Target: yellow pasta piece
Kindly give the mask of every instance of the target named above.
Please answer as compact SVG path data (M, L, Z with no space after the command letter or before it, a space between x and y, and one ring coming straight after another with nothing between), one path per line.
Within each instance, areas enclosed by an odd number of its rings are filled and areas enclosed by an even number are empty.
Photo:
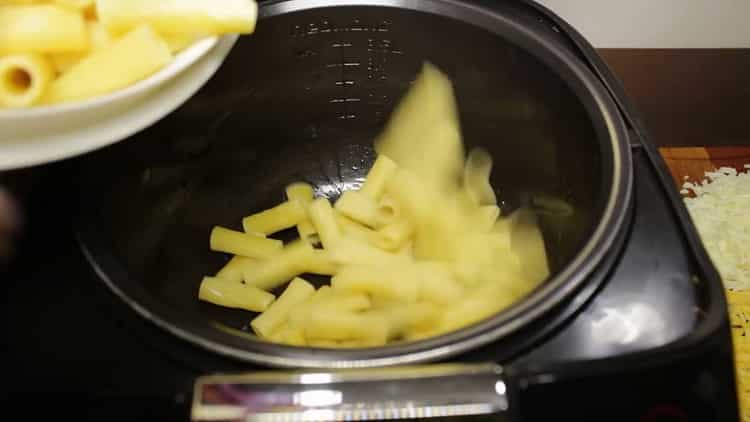
M439 325L430 327L414 328L405 331L401 338L407 341L417 341L435 337L446 333L448 331Z
M373 165L367 174L366 178L360 190L363 194L377 201L383 194L385 190L386 184L391 177L395 172L397 167L394 161L381 153L376 159Z
M384 266L393 265L400 265L408 262L407 257L386 251L352 238L342 237L336 247L329 250L331 258L334 262L340 265L380 265Z
M337 273L331 280L332 289L337 289L372 294L370 295L400 300L406 302L416 302L419 296L420 290L419 274L409 265L395 266L387 266L382 265L354 265L342 266Z
M536 215L530 210L523 208L516 211L513 216L513 224L511 234L511 250L515 252L520 260L521 271L525 275L527 279L537 283L545 279L549 276L549 270L544 240L537 221Z
M523 278L520 269L520 262L516 254L510 250L510 235L500 233L471 233L460 236L455 239L455 253L452 265L455 274L461 282L468 286L475 286L487 281L489 277L502 280L517 278Z
M314 191L312 186L306 183L300 182L290 184L286 187L285 192L288 200L297 200L307 209L314 199ZM297 224L297 228L300 239L307 241L313 244L317 243L319 240L316 234L316 230L309 218L305 218Z
M288 323L284 323L269 335L268 339L277 343L282 343L295 346L304 346L308 344L304 335L304 330L299 327L291 327Z
M245 233L224 228L216 225L212 230L210 236L210 249L214 251L218 251L242 256L250 258L264 259L280 254L283 247L283 242L275 239L271 239L256 235L250 235Z
M414 256L413 251L413 241L407 241L401 248L394 252L397 254L397 255L410 258Z
M453 275L447 265L442 265L438 263L433 263L426 262L417 264L420 275L419 281L420 285L420 291L419 296L421 300L438 304L448 304L454 302L464 295L464 288L455 280Z
M61 6L68 7L72 9L77 10L84 12L93 9L95 4L95 0L54 0L54 4L55 3Z
M304 327L305 323L311 315L320 310L333 310L349 312L353 312L366 310L372 308L372 302L366 294L336 290L332 289L328 286L322 286L306 301L298 305L295 309L289 316L289 325L297 327Z
M237 255L233 257L217 272L216 277L237 282L243 281L245 271L251 271L259 265L259 261L256 259Z
M335 217L339 227L340 227L343 235L345 236L373 246L379 247L382 242L380 238L380 234L376 231L341 214L336 212Z
M306 212L304 207L299 201L293 200L289 200L269 209L251 215L243 218L242 223L244 231L248 233L256 233L266 235L272 234L285 229L293 227L306 218Z
M334 211L328 199L326 198L317 198L308 206L308 216L310 220L315 228L317 233L324 248L329 249L334 247L341 237L341 231L336 221Z
M440 327L442 331L451 331L468 326L488 318L496 314L513 303L518 298L504 291L498 286L490 284L472 292L471 294L462 298L452 306L445 310Z
M413 233L414 229L413 225L405 219L398 219L380 228L377 232L378 236L375 244L382 249L390 251L399 250L403 245L409 241Z
M454 254L454 239L461 233L464 223L458 216L456 207L441 194L424 183L412 173L406 170L399 169L387 185L387 196L400 206L403 217L414 225L413 248L414 256L419 259L430 260L451 260Z
M309 298L302 302L297 304L293 310L289 312L288 324L297 328L302 328L312 312L314 312L318 304L322 302L332 294L332 288L328 285L324 285L317 289Z
M473 213L472 223L472 230L480 232L488 232L492 231L501 213L500 208L496 205L487 205L478 207Z
M110 46L113 41L106 29L99 21L86 21L86 25L90 39L90 47L86 52L58 53L50 54L50 58L54 66L55 70L59 73L63 73L88 56L91 52L101 50Z
M46 102L55 103L84 99L110 93L123 88L148 77L168 64L172 58L170 51L163 39L148 26L140 26L114 42L107 48L95 52L79 62L53 82L46 98Z
M29 107L38 103L54 77L54 72L50 63L44 56L37 54L19 54L0 57L0 107Z
M143 23L147 23L159 32L167 34L175 34L186 33L193 34L197 32L216 35L230 33L249 34L254 32L257 18L257 3L251 0L150 0L96 0L98 14L102 22L106 25L110 32L117 34L126 32Z
M38 53L83 52L89 49L89 40L83 16L80 12L74 11L67 8L49 4L39 4L37 5L0 5L0 55L13 54Z
M437 306L429 303L392 303L365 313L363 315L375 315L383 317L387 321L388 331L388 338L392 339L404 336L407 332L415 330L424 330L434 326L440 323L441 313Z
M216 277L207 277L203 277L199 290L199 299L205 301L226 307L244 309L249 311L258 312L264 311L271 305L275 298L273 294L241 283Z
M311 248L302 260L301 264L302 272L307 273L331 276L336 274L339 265L334 260L329 251Z
M373 228L381 226L383 222L389 220L390 214L384 211L381 216L381 210L377 203L373 199L359 191L350 191L344 192L336 201L334 208L343 215L350 218L355 221Z
M163 34L162 35L170 50L173 54L178 53L186 48L202 39L207 37L206 35L197 33L185 33L173 34Z
M384 129L375 140L375 149L378 154L386 156L395 162L400 169L406 169L413 173L424 183L434 188L453 189L457 186L464 165L464 151L459 126L458 116L452 84L449 78L431 64L425 63L418 77L396 107Z
M262 313L253 319L250 324L256 334L262 337L268 337L276 329L288 319L289 314L293 308L313 295L316 289L305 280L300 278L295 278L289 284L283 293Z
M305 325L305 336L311 343L323 340L341 341L356 340L362 341L372 346L385 344L388 339L388 321L385 317L378 315L371 315L367 316L357 313L334 310L321 310L311 314Z
M469 153L464 166L463 175L463 182L464 188L473 202L477 205L496 205L497 201L495 193L490 183L490 178L492 167L492 158L484 149L478 148L473 148Z
M320 296L312 305L313 309L317 308L322 309L334 309L344 311L361 311L366 310L372 307L372 302L367 294L337 290L332 288L330 288L324 292L328 293Z
M382 195L377 205L378 221L379 225L386 225L391 223L397 219L401 216L401 208L397 201L393 198L387 195Z
M270 290L282 285L294 277L306 272L306 265L313 251L312 247L308 243L298 240L285 246L280 253L264 261L257 267L244 272L244 279L247 284L266 290Z

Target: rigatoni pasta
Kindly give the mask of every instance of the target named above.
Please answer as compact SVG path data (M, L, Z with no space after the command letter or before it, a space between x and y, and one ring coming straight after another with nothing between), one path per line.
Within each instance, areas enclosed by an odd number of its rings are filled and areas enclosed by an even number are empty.
M495 193L490 183L490 178L492 167L492 159L486 151L480 148L474 148L469 153L464 166L463 175L463 185L472 201L477 205L495 205L497 201Z
M163 39L148 26L144 25L134 29L113 43L108 48L99 50L93 53L74 65L52 83L43 101L52 104L62 102L80 100L105 94L124 88L153 74L171 61L172 55Z
M196 32L216 34L234 33L247 34L254 32L257 15L257 5L253 2L245 0L129 0L97 0L97 9L100 19L112 33L117 34L128 32L140 24L147 23L157 31L167 34L192 34Z
M283 242L275 239L270 239L263 236L248 234L218 226L212 229L209 240L210 248L212 250L238 255L250 258L267 258L282 253Z
M217 277L204 277L200 285L199 292L199 299L226 307L238 308L256 312L262 312L266 310L274 300L274 295L270 293L260 289L230 280Z
M17 108L30 106L38 102L43 95L54 77L54 71L50 62L44 55L31 53L29 54L19 54L0 57L0 106Z
M52 53L48 55L52 62L56 72L60 75L68 70L95 51L99 51L107 48L113 43L113 38L99 21L86 20L86 25L89 38L89 47L86 51L78 52L72 52Z
M289 228L294 227L307 218L305 208L301 202L296 200L288 200L276 206L258 213L243 218L242 223L245 232L266 235L271 234Z
M88 0L4 0L0 2L0 60L16 57L36 56L35 63L42 61L53 64L49 82L43 85L39 70L34 73L14 73L20 77L32 76L37 83L28 83L30 95L21 97L16 95L10 100L0 101L0 107L30 107L78 101L115 92L147 78L170 63L174 55L204 37L230 33L249 34L254 31L257 15L257 6L254 0L150 1Z
M324 248L329 249L334 247L341 237L341 231L336 220L334 211L328 199L324 198L317 198L308 207L308 216L316 231Z
M286 187L285 192L288 200L290 201L295 200L301 203L306 210L312 202L314 198L314 191L311 185L301 182L297 182L291 184ZM316 230L309 218L307 217L298 222L297 229L299 237L304 241L314 244L319 242L319 239L316 233Z
M41 53L84 52L89 49L89 40L83 16L80 12L52 4L35 4L33 5L0 5L0 55L12 54Z
M379 155L368 172L365 181L362 186L360 192L365 195L377 201L383 194L387 183L397 169L397 165L389 158L385 155Z
M274 302L270 305L266 311L252 320L251 326L256 333L263 336L269 336L274 330L288 319L288 316L295 306L303 302L315 293L315 288L305 280L300 278L295 278L290 283L282 295Z
M436 69L427 64L404 102L375 146L379 153L360 190L347 190L337 198L314 197L314 189L304 182L286 186L287 201L243 219L246 233L223 233L231 237L255 235L264 240L296 225L298 237L286 243L279 253L249 260L235 256L217 273L217 277L252 288L275 292L287 285L281 297L251 321L255 334L266 341L298 346L333 348L374 347L400 341L413 341L440 335L489 318L529 293L549 275L544 240L533 212L523 208L503 217L489 179L492 159L484 150L475 149L464 159L458 128L449 81ZM317 288L302 278L314 273L331 277ZM313 236L319 236L321 247L314 247ZM422 131L436 139L434 144ZM429 167L433 158L436 168ZM434 103L420 107L428 100Z

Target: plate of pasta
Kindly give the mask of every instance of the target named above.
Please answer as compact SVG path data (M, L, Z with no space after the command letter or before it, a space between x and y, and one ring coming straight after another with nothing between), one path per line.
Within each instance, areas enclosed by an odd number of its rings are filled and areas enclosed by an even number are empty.
M98 0L2 0L0 4L0 140L0 170L37 165L78 155L124 139L162 118L192 96L217 70L239 36L254 33L258 5L252 0L188 1L173 0L167 2Z

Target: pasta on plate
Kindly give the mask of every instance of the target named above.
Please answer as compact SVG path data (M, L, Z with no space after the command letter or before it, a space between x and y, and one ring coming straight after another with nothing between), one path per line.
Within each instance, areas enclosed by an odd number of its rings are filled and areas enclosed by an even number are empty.
M210 249L234 255L215 275L203 278L198 294L199 300L260 313L249 323L254 332L263 340L297 346L358 348L380 346L394 342L424 339L459 329L492 316L528 294L549 275L545 244L533 212L522 208L507 216L501 216L496 193L490 183L492 157L483 149L474 149L465 154L458 124L455 101L450 79L428 62L394 112L385 129L375 141L376 159L359 190L347 190L334 201L324 197L315 197L313 187L300 181L286 187L286 202L242 218L243 233L216 226L211 232ZM286 229L296 230L297 239L283 245L269 236ZM306 273L330 276L330 282L317 288L305 278ZM277 298L270 293L281 291Z
M177 53L202 38L230 33L248 34L254 31L258 5L252 0L142 0L0 0L0 108L23 108L84 100L108 94L132 85L152 75L169 64Z

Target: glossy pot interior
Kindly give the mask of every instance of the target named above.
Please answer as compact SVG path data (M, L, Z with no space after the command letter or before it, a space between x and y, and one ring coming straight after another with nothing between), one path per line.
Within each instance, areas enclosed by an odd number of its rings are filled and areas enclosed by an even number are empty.
M581 285L610 245L622 219L629 192L629 163L619 117L597 81L569 52L561 50L543 34L498 5L493 11L465 3L426 1L403 3L358 1L356 6L319 7L321 2L287 1L264 4L256 34L241 38L216 76L189 102L161 122L125 142L80 159L87 215L80 226L81 244L104 281L139 313L170 332L215 352L250 361L289 366L342 366L375 365L442 358L503 337L543 314ZM312 183L319 194L332 197L360 183L374 159L371 141L426 59L437 65L454 80L465 144L484 146L495 159L492 181L506 212L541 197L561 199L573 207L573 215L545 214L542 220L553 276L527 299L485 323L428 341L366 350L332 351L276 346L255 340L248 328L252 313L218 307L196 300L201 276L214 273L227 258L208 249L209 230L216 224L239 229L240 218L281 201L285 184L301 180Z

